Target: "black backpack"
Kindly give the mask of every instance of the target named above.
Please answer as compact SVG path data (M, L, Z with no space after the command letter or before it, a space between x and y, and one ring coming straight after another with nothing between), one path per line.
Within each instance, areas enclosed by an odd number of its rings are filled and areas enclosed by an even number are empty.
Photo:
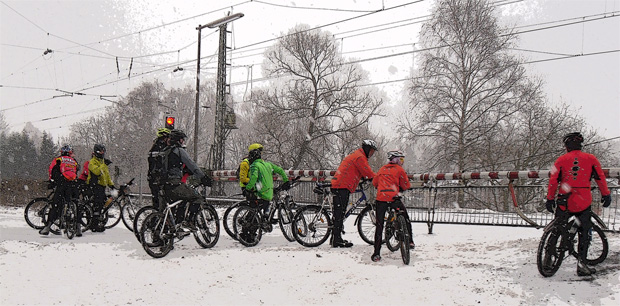
M162 184L166 181L168 174L168 159L169 155L173 148L172 146L168 146L160 150L156 150L148 152L148 158L149 168L148 179L150 183L157 184Z

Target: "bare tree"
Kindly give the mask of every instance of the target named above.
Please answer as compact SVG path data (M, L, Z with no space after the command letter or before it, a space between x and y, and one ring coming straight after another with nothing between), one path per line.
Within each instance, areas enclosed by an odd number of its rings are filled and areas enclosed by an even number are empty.
M529 81L519 60L509 54L508 49L514 45L515 36L510 33L503 34L494 15L493 8L486 0L444 0L439 2L433 14L431 21L423 26L421 38L423 46L421 70L413 79L409 86L411 114L401 121L400 127L410 138L425 137L435 138L433 161L438 167L448 167L460 172L479 163L479 148L483 148L485 143L496 137L498 141L502 141L500 136L495 133L503 128L509 128L507 120L531 99L540 95L541 82ZM491 148L494 152L500 148Z
M267 50L263 69L268 77L279 77L268 89L260 90L253 93L259 103L256 123L260 132L282 162L294 168L307 167L332 167L340 161L335 158L334 145L346 134L359 129L365 129L371 117L379 114L380 99L373 93L358 86L368 79L358 64L346 64L338 50L338 45L330 33L319 30L312 30L306 25L300 25L292 29L271 48Z

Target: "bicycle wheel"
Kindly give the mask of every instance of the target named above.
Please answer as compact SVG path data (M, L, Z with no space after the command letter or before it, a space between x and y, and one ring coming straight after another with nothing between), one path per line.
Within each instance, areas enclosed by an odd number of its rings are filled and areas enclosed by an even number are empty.
M330 217L321 206L311 205L305 207L298 211L293 220L293 234L297 242L306 247L315 247L320 245L327 241L331 234L333 225Z
M278 221L281 230L285 238L290 242L296 241L293 234L292 225L292 221L294 217L293 211L289 208L285 207L283 204L278 210Z
M235 203L228 207L225 211L223 215L223 226L226 232L229 236L235 240L237 240L237 236L235 232L234 231L233 220L235 212L244 201L240 201L240 202Z
M82 233L90 229L93 213L92 207L81 202L78 202L76 206L77 206L78 212L78 225L81 226Z
M42 229L45 225L45 221L48 219L46 214L49 210L48 205L49 207L49 200L46 198L35 198L26 205L24 212L24 217L26 221L29 226L35 229Z
M121 207L119 202L113 202L107 211L106 215L104 217L105 225L105 229L109 229L114 227L115 226L120 222L121 218Z
M396 232L397 230L397 226L396 221L386 221L385 230L385 238L384 238L386 245L389 250L393 252L397 251L400 247L399 241L397 238Z
M376 227L376 213L371 206L366 206L359 214L356 221L359 235L364 241L370 245L374 245L374 238Z
M559 228L553 228L544 232L538 247L537 254L537 266L540 273L545 277L549 277L554 275L560 267L565 255L565 250L562 249L562 236Z
M195 220L196 227L198 228L198 231L194 232L194 236L197 242L201 247L206 248L210 248L216 245L219 239L220 232L220 228L218 216L216 211L213 207L209 205L205 205L197 214Z
M590 244L588 250L586 257L586 265L596 265L604 261L607 257L609 249L607 238L603 231L599 226L594 224L592 228ZM578 239L572 239L571 248L571 254L578 254ZM566 226L569 228L571 227L574 221L572 221Z
M145 206L138 210L134 218L133 225L133 231L135 235L137 240L140 242L140 231L142 227L142 224L146 217L152 213L158 211L155 207L151 206Z
M236 211L233 219L234 227L234 232L238 233L237 236L239 242L246 247L251 247L257 245L262 236L261 221L261 214L255 209L245 205L241 205Z
M66 202L63 211L62 220L64 228L64 231L68 239L73 239L77 231L78 221L78 217L76 204L71 201L67 203Z
M134 221L136 214L139 209L138 205L137 205L131 201L131 200L128 196L124 196L121 202L122 203L121 208L121 218L123 222L127 229L133 232L134 231L133 227Z
M407 266L410 262L410 243L409 245L410 238L410 234L408 230L407 223L407 219L403 215L399 214L396 219L398 230L398 235L395 235L399 238L400 249L403 262Z
M155 258L160 258L165 256L172 250L174 235L172 232L173 229L169 222L165 222L165 215L157 211L150 214L145 218L140 231L140 240L143 247L147 254Z

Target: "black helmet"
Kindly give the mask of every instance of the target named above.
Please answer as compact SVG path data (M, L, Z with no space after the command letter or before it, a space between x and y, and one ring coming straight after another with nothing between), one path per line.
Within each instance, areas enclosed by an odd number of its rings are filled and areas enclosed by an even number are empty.
M568 134L563 137L563 142L568 151L579 150L581 150L584 139L581 133L577 132L573 132Z
M187 136L184 131L178 129L174 129L170 131L170 135L169 136L171 141L176 142L180 141L182 139L186 139L187 137Z
M60 154L63 156L70 156L73 152L73 150L71 146L69 145L63 145L60 150Z
M103 158L106 150L105 146L102 144L95 144L94 147L93 152L95 156L99 158Z
M253 162L254 160L259 159L261 158L261 154L262 150L258 149L254 149L249 152L248 157L249 161Z

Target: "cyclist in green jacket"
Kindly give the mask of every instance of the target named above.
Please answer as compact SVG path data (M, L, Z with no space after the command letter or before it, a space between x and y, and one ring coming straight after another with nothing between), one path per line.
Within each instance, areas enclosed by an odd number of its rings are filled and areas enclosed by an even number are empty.
M273 197L273 176L276 173L282 177L283 182L288 182L288 177L282 168L270 162L265 161L261 159L262 147L261 145L260 148L254 149L249 152L248 159L250 163L249 174L249 182L245 185L246 190L252 193L255 197L257 201L250 201L250 203L254 203L263 209L263 218L268 218L268 212L269 204Z

